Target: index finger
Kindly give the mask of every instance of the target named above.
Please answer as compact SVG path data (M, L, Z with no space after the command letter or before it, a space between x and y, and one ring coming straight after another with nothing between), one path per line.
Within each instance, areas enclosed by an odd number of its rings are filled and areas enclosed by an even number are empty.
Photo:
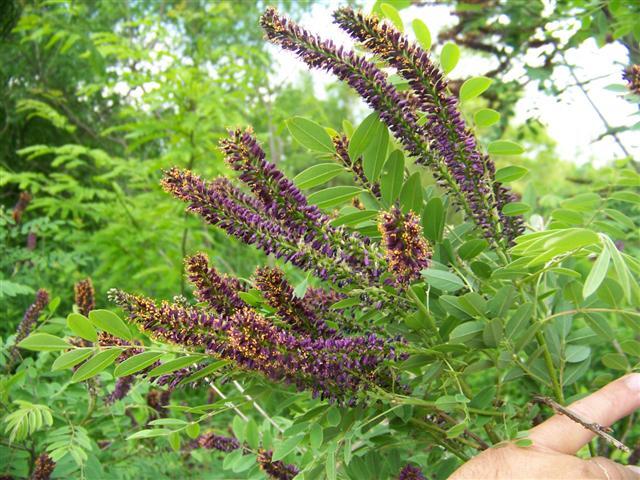
M596 392L571 404L567 408L590 423L596 423L607 427L636 410L640 407L640 374L631 374L610 383ZM530 430L529 438L537 445L543 446L557 452L568 454L574 454L594 437L594 433L572 420L561 414L557 414Z

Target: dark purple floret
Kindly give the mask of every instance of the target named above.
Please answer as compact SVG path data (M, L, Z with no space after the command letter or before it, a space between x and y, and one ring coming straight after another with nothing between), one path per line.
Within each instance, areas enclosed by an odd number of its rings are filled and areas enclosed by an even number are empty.
M30 478L32 480L49 480L56 466L56 462L46 453L42 453L36 458L34 466L33 471Z
M291 480L299 473L299 469L295 465L286 464L281 461L272 461L272 451L268 451L263 449L260 449L257 461L260 465L261 469L271 478L275 480Z
M122 400L128 394L132 387L135 380L135 375L128 375L130 376L119 377L116 381L115 387L114 391L105 398L105 403L109 405L119 400Z
M78 282L74 285L75 301L79 311L83 315L88 316L89 312L95 309L95 292L91 278L87 278Z
M386 251L386 255L389 268L395 277L396 285L405 286L420 277L420 272L429 267L431 256L431 251L423 235L419 217L411 211L405 214L395 205L389 212L382 212L378 226L383 239Z
M421 470L418 468L408 463L399 473L398 480L426 480Z
M238 293L245 291L239 280L234 277L221 274L213 267L209 267L209 261L206 255L201 253L189 257L185 260L186 272L191 283L196 287L194 294L201 302L205 302L211 308L213 312L220 314L231 314L236 309L246 306L245 302L239 297Z
M326 324L313 308L302 299L295 297L293 288L288 282L280 269L273 267L261 267L256 270L254 281L256 286L263 294L270 306L275 309L278 316L296 332L313 336L331 337L335 335L335 330L328 328Z
M365 15L345 6L334 13L335 22L368 49L385 60L403 77L408 81L417 99L416 107L425 114L427 119L423 132L432 147L442 159L465 199L472 217L488 238L496 241L505 237L510 244L520 232L521 218L500 216L500 207L510 201L509 192L505 187L493 187L495 168L491 158L479 151L474 135L467 128L457 105L457 99L448 93L447 82L442 72L430 59L429 54L416 43L411 41L390 23L381 21L374 15Z
M40 314L49 303L50 299L48 291L44 289L39 289L36 294L34 303L29 306L24 315L22 320L17 329L15 344L17 344L29 335L33 327L36 323Z
M229 437L218 435L212 432L208 432L199 436L197 439L197 443L201 448L217 450L223 452L231 452L240 448L240 443L233 437Z

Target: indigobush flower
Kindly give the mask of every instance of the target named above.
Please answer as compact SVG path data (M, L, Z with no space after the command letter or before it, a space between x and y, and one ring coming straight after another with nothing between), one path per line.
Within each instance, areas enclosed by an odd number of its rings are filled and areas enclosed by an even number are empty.
M634 64L627 68L623 73L623 77L627 82L628 89L633 93L640 96L640 65Z
M95 309L95 291L90 277L78 282L74 285L75 301L79 311L83 315L88 316L89 312Z
M406 285L419 278L421 271L429 267L431 252L423 234L419 218L411 210L404 215L399 208L394 206L390 211L381 213L378 227L383 239L386 251L386 256L389 268L394 274L397 284Z
M39 289L36 294L35 302L29 306L24 315L22 320L17 329L15 344L17 344L28 336L36 323L40 314L48 304L50 300L50 297L48 291L44 289Z
M268 451L263 449L260 449L257 460L262 470L271 478L277 480L291 480L299 473L299 469L295 465L286 464L281 461L272 461L272 451Z
M31 480L49 480L52 473L55 468L56 464L47 453L42 453L36 458L33 471L31 476Z
M233 277L218 273L215 268L209 266L209 262L207 257L203 252L190 257L185 260L186 271L189 279L195 287L195 295L201 302L205 302L214 312L221 314L229 314L239 308L246 306L246 303L239 297L238 292L245 291L239 280Z
M20 223L24 212L31 201L33 196L28 192L24 191L20 193L19 198L14 208L12 213L12 217L17 225Z
M412 89L408 92L399 93L389 82L386 75L372 63L350 51L335 47L331 40L322 40L279 14L272 8L268 8L260 20L269 40L287 50L292 51L311 67L329 71L350 85L377 113L418 164L430 166L439 184L448 190L454 201L484 231L485 236L497 244L504 238L508 244L522 231L521 217L505 217L500 208L513 199L506 188L493 181L495 167L489 158L478 150L474 137L466 128L457 107L457 100L446 93L446 81L438 69L430 61L427 53L388 24L381 24L376 17L357 14L350 9L342 9L335 13L336 22L356 38L398 70L409 82ZM427 125L421 126L418 120L420 110L427 116Z
M293 384L300 390L310 389L315 396L346 404L355 404L359 395L372 385L390 389L394 382L392 373L384 364L398 358L395 341L385 340L374 335L328 338L313 338L309 335L297 334L277 326L262 315L248 307L240 309L230 316L219 316L191 307L185 307L163 302L158 307L152 300L118 291L113 296L117 303L129 313L131 320L135 322L152 338L180 345L235 362L238 367L261 373L271 379Z
M333 336L336 332L328 327L305 300L295 297L293 288L287 281L280 269L272 267L262 267L257 269L254 281L255 285L263 294L270 306L275 309L278 316L295 331L305 334L327 337Z
M240 444L236 438L218 435L212 432L208 432L199 436L197 439L197 443L201 448L217 450L223 452L230 452L240 448Z
M421 470L418 468L408 463L401 471L398 476L398 480L426 480Z
M252 190L255 196L245 194L224 177L207 183L191 172L174 169L167 171L162 183L165 190L189 204L188 209L200 215L209 223L217 226L246 243L313 273L323 279L329 279L341 285L355 282L365 286L376 284L383 268L383 257L377 249L366 237L330 226L329 218L307 202L306 198L275 166L264 159L264 154L250 132L235 130L223 145L232 166L242 172L240 177Z

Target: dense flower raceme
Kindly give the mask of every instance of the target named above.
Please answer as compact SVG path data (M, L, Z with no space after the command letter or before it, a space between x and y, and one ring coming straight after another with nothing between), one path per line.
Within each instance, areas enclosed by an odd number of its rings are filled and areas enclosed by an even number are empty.
M355 282L364 286L376 284L383 270L384 257L368 239L331 226L328 218L315 207L307 204L306 197L271 164L264 160L264 154L250 133L235 130L223 144L230 165L244 172L238 177L249 186L255 196L246 194L225 178L219 178L209 182L203 180L191 172L174 168L166 173L162 183L165 190L189 204L188 209L200 215L209 223L224 229L227 233L297 266L312 272L320 278L330 280L342 285ZM294 205L301 199L301 206Z
M21 222L22 216L27 207L33 198L29 192L24 191L20 193L18 200L12 212L12 217L17 224Z
M338 10L335 20L346 30L387 61L409 80L412 90L407 93L400 93L390 84L385 74L372 63L350 51L335 47L331 40L322 40L277 13L274 8L268 8L261 20L262 27L271 41L299 55L309 66L330 71L354 88L380 116L408 152L415 157L417 162L431 167L439 183L451 193L455 200L485 233L487 237L497 242L504 237L510 243L522 230L522 220L518 217L504 217L500 211L501 207L514 199L506 188L493 182L494 166L488 157L479 152L473 136L466 128L458 110L456 99L446 94L446 83L441 73L430 61L427 54L387 24L379 26L377 18L355 14L349 9ZM427 125L421 126L418 121L419 110L427 115Z
M380 217L379 228L384 243L389 269L393 272L397 282L401 284L407 284L420 277L420 272L429 266L431 255L429 247L423 235L419 217L410 211L404 215L398 207L394 207L388 212L383 212Z
M272 461L272 452L263 449L259 449L257 459L261 469L271 478L275 480L291 480L299 473L299 469L295 465L286 464L281 461ZM219 435L212 432L208 432L199 436L194 443L194 446L211 450L216 450L227 453L241 448L241 444L236 438Z
M640 96L640 65L634 64L627 68L623 73L623 77L627 82L628 89L633 93Z
M31 477L31 480L49 480L52 473L55 468L56 464L47 453L42 453L37 457Z
M281 461L272 461L272 452L262 449L259 452L257 460L262 470L270 477L276 480L291 480L299 473L299 469L295 465L286 464Z
M86 278L86 279L78 282L74 285L75 301L79 311L83 316L88 316L90 311L95 310L95 292L91 278Z
M204 254L200 253L187 258L185 261L186 272L190 281L195 287L194 293L197 299L204 303L216 313L221 314L229 314L239 308L246 306L245 302L239 297L238 293L245 290L239 280L230 276L218 273L216 269L209 266L208 258Z
M271 379L295 384L299 390L309 389L315 395L342 403L355 404L359 393L373 385L389 389L394 382L392 374L385 362L398 359L395 341L385 340L374 335L346 337L315 338L280 327L272 321L248 307L244 307L229 315L217 315L201 309L162 302L159 306L149 299L118 292L112 296L129 314L131 319L139 324L143 331L155 339L181 345L191 349L198 349L222 359L230 360L246 370L260 372Z
M398 480L426 480L421 470L420 469L409 464L407 464L401 471L398 476Z
M324 321L304 300L295 296L293 287L289 284L281 270L274 267L261 267L256 272L254 281L255 285L263 294L270 306L275 309L278 316L286 323L291 326L293 331L314 336L333 337L336 332L328 327Z
M27 337L36 323L40 314L48 304L50 300L50 297L48 291L44 289L39 289L36 294L35 302L29 306L24 315L22 320L17 329L15 341L16 345L18 343Z
M167 390L151 389L147 394L146 400L148 406L157 412L157 416L163 418L167 416L168 412L167 406L168 406L170 401L171 395L171 390Z

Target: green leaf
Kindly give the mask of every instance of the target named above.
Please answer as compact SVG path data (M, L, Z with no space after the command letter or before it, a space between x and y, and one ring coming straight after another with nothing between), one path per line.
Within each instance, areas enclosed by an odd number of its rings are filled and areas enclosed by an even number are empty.
M412 23L413 30L420 45L427 52L431 47L432 43L432 39L430 31L424 22L418 19L414 19Z
M304 436L305 435L301 434L286 439L275 447L273 452L272 461L273 462L280 460L284 458L296 448L300 443Z
M51 351L62 350L70 348L70 345L61 338L45 333L33 333L17 344L18 347L29 350L36 351Z
M628 268L622 256L613 241L607 235L601 235L604 241L605 249L607 249L611 257L613 263L613 267L619 282L623 289L624 295L627 300L631 300L631 295L632 283L635 284L633 277Z
M172 449L176 452L178 452L180 448L180 434L175 431L168 435L168 441Z
M594 293L599 287L605 278L607 273L611 257L609 251L605 246L597 258L584 283L582 294L585 299Z
M359 296L355 296L355 297L346 298L335 303L329 308L334 309L340 309L345 308L356 305L359 305L362 301Z
M422 275L431 286L440 290L448 292L454 292L464 287L463 281L456 275L447 271L430 268L422 271Z
M348 153L351 159L355 160L363 154L372 141L374 136L379 129L381 121L380 120L377 112L373 112L365 118L362 122L356 129L349 142Z
M311 426L309 436L310 434L310 444L313 449L319 449L323 442L323 429L321 425L317 423L313 423Z
M188 422L184 420L175 418L162 418L160 419L153 420L149 422L149 425L156 426L177 426L181 427L185 426Z
M626 371L629 366L626 358L624 355L616 353L610 353L604 355L601 359L602 363L607 367L616 370Z
M188 436L193 439L197 438L200 432L200 425L196 422L190 422L185 429L185 430Z
M578 363L588 358L591 353L591 347L584 345L568 345L565 350L565 358L566 362L571 363Z
M331 208L350 200L364 191L363 189L353 186L338 186L332 187L311 194L308 198L309 203L317 205L320 208Z
M327 415L327 420L329 425L334 427L340 424L341 419L341 415L339 410L335 407L332 407L328 410Z
M401 150L394 150L389 156L383 168L384 173L382 175L380 181L380 186L382 199L390 206L397 199L402 187L404 176L404 157Z
M458 62L460 57L460 51L458 46L454 43L448 42L443 46L440 57L440 63L443 70L445 74L449 73L454 69Z
M504 205L502 209L502 213L507 216L514 216L521 215L526 213L530 210L530 206L525 203L521 202L512 202Z
M400 202L405 213L412 209L415 212L419 212L422 210L423 202L423 194L420 175L419 172L416 172L410 176L404 184L400 193Z
M610 198L613 199L629 203L640 204L640 194L631 191L625 190L623 191L618 191L611 194Z
M336 227L341 225L350 226L355 226L365 221L370 220L377 217L379 213L377 210L362 210L364 211L359 211L340 216L330 222L332 226Z
M432 197L427 203L422 215L422 225L425 236L433 243L441 242L445 223L445 215L444 206L441 197Z
M257 450L260 444L260 439L259 434L258 427L256 423L253 419L249 419L246 425L244 435L246 441L252 449Z
M524 153L524 148L517 143L509 140L496 140L489 143L487 149L489 154L496 155L518 155Z
M96 375L111 365L122 352L122 350L118 348L113 348L99 352L81 366L73 375L71 379L72 383L83 381Z
M95 329L91 323L88 318L83 315L76 313L71 313L67 318L67 324L73 333L82 338L89 341L93 342L97 342L97 333Z
M288 128L295 140L303 146L313 151L317 151L325 153L334 153L334 147L330 136L324 128L311 120L301 117L293 117L286 122Z
M94 310L89 313L89 319L96 327L113 335L119 338L129 340L132 338L131 333L123 321L113 312L106 310Z
M327 480L336 480L336 467L335 452L332 448L327 454L326 462L325 469L326 467Z
M506 325L505 332L506 337L509 341L515 339L527 329L533 312L533 305L530 303L524 303L518 307L509 320Z
M149 377L154 377L169 373L174 371L191 365L205 358L205 355L191 355L177 358L173 360L168 361L150 371L147 375Z
M474 115L474 120L475 124L479 127L487 127L493 125L499 121L501 116L500 113L495 110L487 108L485 108L477 111Z
M473 258L483 252L488 246L488 242L483 239L475 239L465 242L458 250L458 254L462 260L467 260Z
M293 179L294 183L301 189L308 189L325 183L342 173L346 171L342 166L335 163L323 163L309 167L299 174Z
M227 365L229 361L224 360L220 360L214 362L199 370L194 373L181 381L178 386L187 384L195 381L207 376L212 373Z
M374 129L371 135L371 141L363 153L363 160L362 164L364 173L367 179L371 182L376 182L379 177L386 159L387 150L389 139L389 135L387 127L378 118L376 123L374 123Z
M127 437L127 440L139 439L144 438L149 438L169 435L173 432L169 429L163 428L158 429L148 429L139 431Z
M515 181L519 179L528 173L527 169L523 167L512 165L505 167L500 169L496 171L495 177L495 181L502 183L509 183Z
M81 348L79 349L75 349L62 354L53 362L51 369L53 371L60 370L72 367L78 364L87 358L92 354L92 348Z
M386 18L388 18L395 26L399 31L404 32L404 26L400 15L396 8L391 5L387 3L383 3L380 5L380 9Z
M144 352L133 356L125 360L121 363L117 365L114 371L114 377L120 377L127 376L144 369L159 359L159 358L165 354L161 352Z
M459 97L461 102L469 100L474 98L480 95L489 88L493 81L493 80L487 77L481 76L470 78L464 82L460 88Z

